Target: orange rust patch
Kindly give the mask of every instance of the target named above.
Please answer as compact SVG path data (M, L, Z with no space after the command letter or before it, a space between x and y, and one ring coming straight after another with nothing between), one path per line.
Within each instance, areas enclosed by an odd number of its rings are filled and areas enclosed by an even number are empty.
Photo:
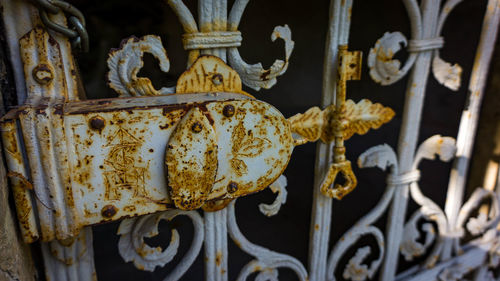
M216 255L216 257L215 261L217 266L219 267L221 265L222 255L222 254L219 250Z
M168 184L170 188L170 196L177 208L185 210L193 210L201 207L206 201L214 183L217 170L217 144L214 130L209 121L203 114L199 108L193 108L190 112L183 117L169 141L167 148L166 158L165 162L168 170Z

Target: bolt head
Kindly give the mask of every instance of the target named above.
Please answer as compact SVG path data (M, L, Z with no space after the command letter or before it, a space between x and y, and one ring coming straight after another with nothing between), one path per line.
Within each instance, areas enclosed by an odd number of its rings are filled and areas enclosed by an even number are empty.
M46 64L38 64L32 71L32 75L36 82L42 85L46 85L50 83L53 79L53 73L50 67Z
M89 122L90 126L92 129L101 131L105 126L105 121L102 117L98 116L95 116L91 118Z
M237 191L238 189L238 184L234 182L230 182L227 187L227 191L230 193L233 193Z
M193 126L191 126L191 130L195 133L197 133L201 132L202 129L203 131L203 125L199 122L197 121L193 123Z
M117 212L117 208L115 206L111 205L107 205L103 207L101 211L102 216L106 218L110 218L114 216Z
M221 85L223 81L223 76L221 74L217 73L212 76L212 80L211 78L213 84L217 86Z
M235 107L232 105L228 104L223 107L223 115L226 117L232 117L235 113Z
M194 122L191 128L194 133L198 133L202 131L203 127L203 126L200 122L196 121L197 122Z

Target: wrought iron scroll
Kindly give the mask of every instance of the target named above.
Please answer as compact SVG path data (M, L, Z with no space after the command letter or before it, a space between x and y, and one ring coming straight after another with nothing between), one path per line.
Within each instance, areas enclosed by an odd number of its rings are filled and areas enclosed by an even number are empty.
M428 75L431 67L436 80L455 91L460 85L461 68L457 65L452 66L441 59L437 50L444 44L444 40L439 34L448 15L460 1L446 1L441 8L439 1L422 1L420 8L416 1L403 0L408 12L412 26L412 36L408 48L410 55L403 67L392 57L400 48L400 44L407 45L405 37L399 32L385 34L370 52L368 62L372 78L383 85L389 85L400 79L413 68L408 85L399 150L398 155L387 145L373 147L361 155L358 161L360 167L392 168L387 181L386 191L375 207L346 232L334 247L328 260L327 280L335 280L339 262L349 248L353 247L360 238L367 235L373 236L379 253L377 257L365 260L372 251L371 247L360 247L341 272L345 279L362 280L371 279L380 268L380 280L427 280L435 278L439 280L459 280L471 271L477 269L475 280L485 280L492 276L488 268L493 264L492 257L497 257L495 244L498 239L496 227L500 218L497 192L478 188L463 205L462 202L466 170L471 156L471 151L484 84L485 71L489 68L486 62L491 56L499 21L499 10L498 1L489 1L472 76L469 107L464 110L457 143L453 139L436 135L428 139L415 150ZM434 159L437 154L442 161L449 161L457 156L451 175L445 211L424 194L419 187L420 172L417 164L423 159ZM425 262L397 275L398 256L400 252L407 261L412 261L415 257L426 256ZM420 207L404 224L408 197L412 198ZM385 235L373 225L387 210L389 219ZM475 216L480 204L489 200L489 212L481 212ZM462 238L467 234L477 238L473 242L462 245ZM473 255L483 262L472 261ZM425 232L425 240L420 236Z
M246 253L252 255L255 259L251 261L243 267L237 279L239 281L245 281L253 272L259 272L255 280L278 280L278 268L284 267L293 270L299 279L302 281L308 280L308 275L306 270L302 264L296 259L288 255L277 253L252 243L246 239L239 229L236 221L235 206L235 202L232 202L228 207L228 230L231 237L236 244Z
M162 267L171 262L177 253L178 248L181 238L177 230L172 229L170 243L166 249L162 251L161 248L152 248L144 242L144 238L149 237L159 236L158 225L161 220L171 220L177 216L183 215L189 217L193 223L194 229L194 236L189 250L174 269L164 280L176 280L180 279L193 263L200 251L204 238L204 227L203 218L195 211L189 212L185 211L173 210L137 218L125 219L120 225L118 232L121 237L118 245L120 254L126 262L132 261L137 268L147 271L154 271L157 266Z
M380 280L404 279L409 280L458 280L470 271L477 269L476 280L484 280L492 277L489 267L498 266L500 253L499 233L495 228L500 218L499 198L493 190L478 189L463 203L464 183L471 152L488 65L491 58L500 17L499 0L489 0L470 86L471 93L469 106L464 112L457 141L447 137L433 136L416 148L427 80L431 71L440 83L454 91L460 87L461 67L441 60L439 50L445 42L441 32L448 15L462 0L448 0L441 6L441 1L431 0L403 0L411 22L411 36L409 41L401 32L385 33L371 51L368 60L371 78L383 85L393 84L409 73L409 79L398 153L386 145L375 146L359 156L359 167L391 168L385 192L374 209L355 224L332 249L328 249L332 214L332 200L322 195L320 185L332 157L332 144L318 143L311 227L310 254L308 270L295 258L263 248L248 241L237 226L234 201L225 209L215 212L205 212L203 218L198 212L170 211L122 221L119 231L120 237L119 250L124 260L133 262L137 268L151 271L160 266L166 266L177 252L179 234L173 229L171 245L163 252L145 245L143 238L156 235L159 221L163 219L170 220L179 215L188 216L194 224L195 236L190 249L180 263L164 280L178 280L191 265L205 242L206 280L227 280L227 235L239 243L242 250L255 258L240 271L238 280L246 280L253 272L258 272L257 280L278 280L278 268L289 268L302 280L335 280L339 260L362 236L373 235L380 255L370 262L365 261L372 251L369 247L359 248L342 271L343 279L365 280L373 277L380 270ZM228 62L239 74L246 85L257 90L274 86L277 77L285 72L294 46L288 26L278 26L272 31L271 40L281 39L285 41L285 59L275 61L269 70L264 69L261 64L248 65L237 52L243 38L237 28L249 0L236 0L228 13L227 0L213 0L199 1L199 23L181 0L166 0L176 13L184 29L184 46L189 52L188 66L201 54L213 54ZM54 50L66 70L57 77L66 88L26 92L32 82L37 88L36 77L24 77L21 57L28 55L19 51L19 39L41 22L26 3L2 0L3 13L6 24L9 47L12 57L20 103L34 94L55 99L78 100L77 81L70 70L75 68L69 42L53 34L60 46L60 50ZM118 50L108 62L115 71L108 79L111 86L122 95L163 95L173 92L173 88L154 89L150 80L136 76L142 66L141 58L144 52L151 52L158 60L162 71L169 71L169 60L158 37L146 36L143 40L150 41L147 50L143 44L130 45L126 56ZM42 244L48 278L52 280L95 280L93 260L91 229L87 227L75 241L54 242ZM332 0L325 58L322 107L333 104L336 92L337 51L339 45L347 44L352 0ZM442 161L449 161L456 156L448 190L448 198L445 211L424 194L418 184L420 177L418 165L422 159L434 159L437 154ZM275 215L286 200L286 179L282 177L270 187L278 196L272 205L259 204L260 211L267 216ZM431 268L417 273L422 267L417 266L398 275L396 271L400 253L408 260L425 255L424 267ZM385 234L373 225L386 211L390 219ZM393 58L399 50L402 43L411 54L404 64ZM406 221L408 198L413 200L421 207ZM491 202L489 212L473 216L480 203L487 199ZM462 244L462 238L467 232L476 238L470 243ZM66 19L61 15L52 15L54 21L64 24ZM31 24L15 25L20 18ZM426 232L426 239L419 239L422 232Z
M248 0L236 0L228 16L227 9L227 1L223 0L198 1L199 19L198 24L189 10L181 0L168 0L167 2L178 16L185 32L183 38L184 48L189 51L188 66L192 64L199 55L206 54L214 55L229 63L239 74L244 84L256 90L272 87L276 82L276 77L282 74L286 71L294 43L291 39L291 32L287 25L274 28L271 38L274 42L278 38L285 40L285 60L276 60L269 70L264 69L261 64L249 65L240 56L237 48L241 45L241 35L237 28ZM297 260L252 244L245 239L239 230L234 215L234 202L228 208L213 212L205 212L204 218L199 217L195 211L182 213L191 217L195 225L195 237L191 250L169 276L164 280L178 280L193 261L203 240L205 248L205 280L227 280L227 234L240 241L242 247L256 257L255 261L245 267L240 274L239 280L244 280L261 264L262 270L256 280L277 280L277 267L290 267L296 271L301 280L307 280L307 272ZM149 52L157 58L163 71L167 72L169 68L169 60L159 38L150 35L142 38L131 38L124 44L124 48L114 51L108 61L110 72L108 79L109 85L122 95L162 95L174 92L175 88L154 89L149 79L144 77L136 77L143 64L142 59L143 52ZM155 235L158 221L162 219L170 219L181 213L166 211L168 212L150 215L142 218L125 220L121 224L119 232L122 236L120 240L120 252L125 261L133 261L136 267L143 270L153 270L157 266L165 266L176 253L176 232L172 232L172 242L166 250L160 253L141 242L144 237ZM261 204L259 207L262 213L268 216L276 214L286 199L286 179L283 175L269 188L278 195L271 205ZM204 228L202 233L198 228Z

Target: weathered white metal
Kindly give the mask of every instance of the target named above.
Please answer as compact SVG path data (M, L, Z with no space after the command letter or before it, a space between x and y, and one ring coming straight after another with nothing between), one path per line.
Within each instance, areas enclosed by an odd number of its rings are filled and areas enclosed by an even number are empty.
M383 261L380 279L385 280L460 280L467 273L486 263L485 257L488 253L487 246L496 249L495 242L498 238L496 228L499 218L499 200L495 192L478 188L465 204L461 204L464 182L466 166L470 158L470 151L474 137L474 131L467 130L471 125L473 130L477 124L478 106L484 81L479 81L477 77L483 77L489 65L482 59L484 51L486 57L491 59L491 49L494 44L498 25L498 1L489 1L483 30L472 75L472 85L478 94L471 94L473 126L469 121L470 115L467 109L461 124L459 150L469 149L468 157L461 157L456 160L462 164L453 170L447 202L447 209L454 209L455 219L422 193L418 185L420 174L417 166L421 159L434 159L436 153L443 161L448 161L455 156L455 142L451 138L436 136L430 138L421 145L415 155L412 146L416 142L426 82L430 65L431 50L442 45L442 39L419 41L419 48L410 48L410 52L419 51L418 55L411 54L403 68L399 70L399 62L391 60L394 53L400 49L396 42L406 42L400 33L385 34L370 54L369 63L373 79L385 85L393 83L399 79L413 67L413 71L409 81L400 144L399 158L387 145L374 147L360 156L359 163L361 167L370 167L377 166L383 169L392 166L386 191L374 209L354 225L340 240L333 250L329 259L328 280L335 280L334 272L340 259L361 236L372 235L377 242L379 257L365 264L365 259L371 251L370 247L360 248L347 264L343 274L344 278L354 280L365 280L373 276ZM439 16L439 1L423 1L421 14L415 1L405 1L412 22L413 34L420 34L416 38L433 38L436 29L438 34L449 12L459 1L446 1ZM453 89L458 86L460 67L444 65L435 52L433 67L434 74L440 82ZM428 257L422 267L416 266L396 277L396 273L399 251L408 260L424 255ZM387 209L392 200L393 206L389 214L389 222L385 235L373 225ZM421 206L403 226L408 196ZM487 197L491 203L489 213L471 217L474 212ZM484 235L466 246L460 246L460 239L467 232L474 236ZM476 280L484 280L488 274L487 266L482 266L476 275ZM423 219L436 222L437 230L430 223L418 224ZM443 76L442 68L447 68L448 77ZM420 236L422 231L427 235L424 241ZM464 152L457 152L458 156L462 156ZM433 244L431 252L426 251ZM478 259L472 261L474 255ZM441 260L445 262L436 265Z
M199 0L199 24L181 0L167 0L177 14L186 33L183 38L185 49L189 51L188 70L180 77L176 87L155 89L148 78L138 77L144 52L152 53L158 60L162 71L168 72L169 60L158 36L130 38L110 56L108 82L124 99L76 102L78 96L68 40L55 37L57 45L50 42L51 34L34 25L29 5L3 0L4 22L13 22L13 15L23 14L27 22L7 29L14 65L24 68L24 73L16 73L17 89L27 91L27 106L5 118L2 132L23 237L28 243L40 238L51 242L42 244L48 280L91 280L96 278L93 261L91 229L87 227L77 236L80 227L132 215L154 214L122 220L119 230L119 252L126 262L132 261L138 269L152 271L168 264L177 253L180 237L174 228L170 245L163 251L149 247L143 239L158 235L158 222L182 215L192 219L195 231L190 249L165 280L178 280L191 266L204 244L205 280L228 280L228 234L243 251L255 258L240 271L238 280L246 280L257 271L256 280L278 280L278 268L290 268L300 280L335 280L340 260L362 236L374 236L379 255L368 262L373 249L369 246L359 248L341 271L343 279L369 280L380 270L380 280L458 280L475 269L475 280L492 280L491 267L498 266L500 243L496 226L500 219L499 197L494 191L478 188L463 205L465 175L470 158L485 80L500 18L500 0L489 0L470 85L470 102L463 115L457 142L448 137L433 136L416 148L427 79L431 70L438 81L454 91L459 87L461 68L443 61L438 52L445 40L440 35L447 16L461 0L436 1L432 0L404 0L412 26L411 41L399 32L387 33L375 44L368 59L372 79L388 86L410 73L398 153L387 145L374 146L358 158L359 167L391 168L385 193L375 207L346 232L333 249L329 249L332 200L321 192L321 183L332 161L342 156L343 141L356 132L361 134L388 121L394 113L389 109L365 100L358 103L345 101L345 112L339 112L345 99L337 73L338 45L347 45L352 1L332 0L324 70L322 109L315 108L286 120L273 106L253 99L240 88L242 83L255 89L272 87L287 68L294 43L288 25L276 27L271 38L285 40L285 61L278 60L266 71L261 64L247 65L237 52L243 37L237 29L248 0L236 0L228 15L227 0ZM320 140L318 146L311 226L309 270L295 258L266 249L249 242L237 227L234 198L269 186L277 195L275 202L258 206L267 217L276 214L286 199L286 180L282 174L294 145ZM442 209L421 191L419 185L421 160L432 160L437 157L446 162L457 156L450 178L446 208ZM396 270L400 253L408 261L426 255L425 262L399 274ZM19 115L30 168L25 167L16 121ZM401 44L407 45L410 55L403 67L394 57ZM373 224L387 212L389 220L385 234ZM406 220L407 199L413 200L421 207ZM489 212L473 216L477 207L489 199ZM193 209L204 206L204 216L195 211L167 210L172 208ZM461 239L467 233L477 238L464 246ZM353 126L339 125L346 118ZM236 71L223 67L226 60ZM216 55L218 59L199 55ZM158 96L131 98L127 96Z
M286 167L294 144L288 122L276 109L267 104L237 93L199 93L141 98L94 100L63 104L59 102L52 104L38 103L34 106L29 105L10 113L3 120L10 128L19 116L26 136L31 136L29 128L37 133L31 138L25 137L26 148L30 151L29 163L34 174L33 189L37 198L46 200L37 204L41 212L46 212L47 217L40 216L42 240L49 241L55 238L62 240L74 237L81 227L128 216L140 215L170 209L174 207L189 210L200 208L206 201L231 199L261 190L275 181ZM228 83L224 75L220 73L221 83ZM52 190L42 191L44 186L49 186ZM50 145L39 149L39 143ZM181 88L185 77L178 80ZM163 171L166 163L168 178ZM45 128L49 129L49 134L43 134ZM54 216L50 209L58 210ZM208 70L210 65L202 64ZM65 174L66 169L73 172ZM36 228L28 230L35 232Z
M170 67L170 63L166 52L161 42L160 37L149 35L141 38L132 37L123 42L119 49L112 51L107 61L108 67L110 70L108 73L108 84L113 89L121 96L165 95L174 92L176 88L163 88L159 90L155 90L150 80L145 77L138 78L137 75L144 64L142 59L144 53L150 53L158 60L160 69L164 72L168 72Z
M333 160L332 144L318 143L317 147L315 169L315 174L313 190L312 214L310 232L311 232L309 246L309 279L312 281L326 280L326 269L327 259L329 248L324 245L329 245L330 230L332 215L332 199L323 195L320 190L321 184L328 169ZM331 0L330 5L328 33L327 31L325 54L323 69L323 76L322 99L321 106L326 107L334 103L336 94L338 47L347 44L349 35L350 19L352 8L352 0Z
M288 268L294 271L298 278L302 281L308 280L307 272L303 265L296 259L288 255L277 253L252 243L246 239L239 229L236 221L235 206L235 200L227 207L228 217L228 231L231 237L238 247L248 254L255 258L243 267L237 279L237 280L242 281L246 280L252 273L259 272L255 280L278 280L278 268Z
M84 93L78 93L77 73L69 41L58 34L50 34L35 26L42 24L31 2L23 1L7 1L1 1L2 13L16 83L18 103L35 103L41 98L51 102L65 98L74 101ZM32 183L27 180L30 176L26 166L22 168L23 156L21 152L23 145L15 136L18 132L17 124L9 124L2 132L3 141L9 140L7 161L9 170L14 171L12 183L22 188L24 192L18 192L15 196L17 202L21 197L26 208L17 214L22 214L25 220L21 225L24 241L33 241L42 235L33 219L36 214L46 219L49 226L56 222L53 214L59 217L56 223L61 223L61 217L67 208L60 209L61 213L55 212L54 208L47 210L50 205L42 206L41 202L47 202L48 194L55 192L57 200L64 200L63 192L56 190L48 192L37 190L34 197L26 192ZM52 280L73 280L88 281L96 279L94 264L92 242L92 229L85 228L75 238L61 242L42 243L42 251L47 279ZM61 14L49 16L57 23L65 25L67 19ZM47 164L61 159L46 159ZM30 130L25 125L25 130ZM33 135L37 134L32 130Z
M45 275L48 280L69 280L92 281L97 280L96 272L94 266L94 253L92 241L92 231L91 227L85 227L76 238L72 240L60 241L55 240L47 243L42 243L41 247L44 261Z
M371 49L368 59L368 65L370 68L370 74L375 81L383 85L389 85L397 81L406 75L416 62L419 53L427 51L432 51L432 69L434 76L440 83L453 90L458 90L460 85L462 68L457 64L451 65L440 58L438 50L444 46L444 38L440 34L447 17L456 5L463 0L456 0L446 1L439 14L434 15L438 21L431 33L427 33L430 26L425 25L426 10L423 4L420 9L417 2L412 0L403 0L409 15L412 31L412 39L408 41L404 35L399 32L385 33L383 37L378 40L373 49ZM405 46L410 54L403 67L400 67L401 63L397 60L393 59L394 55L400 50L402 44Z
M499 1L489 0L483 22L483 27L477 49L468 89L469 89L468 106L463 110L457 137L457 154L453 164L453 168L450 175L445 212L451 223L455 222L459 214L460 205L464 201L463 198L465 190L466 178L470 161L472 157L472 151L479 119L479 115L488 73L490 62L492 58L498 31L498 25L500 21L500 5ZM453 239L448 239L445 243L443 257L447 258L451 257L451 244Z
M189 212L177 210L167 212L163 212L148 216L126 219L121 223L117 234L121 235L118 246L121 255L126 262L132 261L137 268L147 271L154 271L157 266L163 267L170 262L176 256L181 237L179 233L174 229L172 229L171 235L171 242L165 250L161 251L161 248L153 248L149 246L144 242L144 238L157 236L159 234L158 229L158 225L161 220L171 220L176 217L182 215L189 217L193 221L194 231L193 241L190 248L182 259L180 263L164 280L178 280L189 268L199 254L204 238L204 228L203 218L196 212Z

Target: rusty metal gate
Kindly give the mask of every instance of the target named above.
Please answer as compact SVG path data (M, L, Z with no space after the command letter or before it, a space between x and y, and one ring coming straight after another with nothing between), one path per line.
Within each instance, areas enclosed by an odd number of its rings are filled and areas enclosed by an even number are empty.
M243 20L253 23L259 15L244 14L250 0L198 0L195 4L180 0L157 1L175 13L183 33L181 37L187 63L171 86L159 87L143 70L147 56L152 56L160 73L165 76L178 56L170 56L163 37L158 35L129 36L112 48L101 48L107 54L105 76L107 87L119 97L87 99L78 68L78 52L87 52L94 34L88 31L88 14L77 9L77 4L60 0L1 0L5 33L16 86L17 103L0 121L3 145L20 232L25 243L40 243L46 280L97 280L93 230L115 222L120 263L131 263L137 270L150 272L166 269L163 280L202 278L202 274L186 275L201 260L205 280L273 280L294 278L300 280L498 280L500 203L497 189L483 186L466 193L466 183L489 66L495 45L500 15L500 0L486 0L473 51L476 56L469 68L448 62L444 47L446 21L463 0L402 0L401 14L406 13L409 32L394 31L381 34L364 55L350 44L351 21L358 15L352 5L374 5L363 1L330 0L324 56L321 101L307 108L282 110L261 93L271 88L293 68L294 49L299 43L290 27L284 23L272 29L271 41L283 41L284 58L275 60L269 68L246 62L241 52L248 34L239 30ZM287 197L296 196L310 211L307 261L249 239L239 225L236 204L267 188L273 193L274 202L258 204L259 213L271 218L287 207ZM431 82L448 91L468 92L459 118L456 136L441 136L441 132L425 133L425 139L420 138L422 118L426 116L424 101ZM299 186L287 171L303 147L315 148L309 143L317 142L314 168L302 173L311 175L310 186ZM334 207L352 196L371 206L343 231L337 231L335 221L358 207L352 202ZM405 93L404 99L380 98L350 80L371 80L372 87L396 87ZM443 202L422 186L427 175L440 178L446 198ZM444 173L421 173L422 159L452 163ZM170 233L165 234L161 221L171 221L186 217L192 230L187 236L169 223ZM252 257L240 268L230 268L233 247ZM151 245L151 238L167 235L170 239L165 247ZM367 137L379 128L384 130L372 144ZM399 132L398 144L387 137L387 132ZM301 189L311 189L312 198L301 197ZM364 168L380 168L379 172L364 173ZM247 214L246 219L265 220Z

